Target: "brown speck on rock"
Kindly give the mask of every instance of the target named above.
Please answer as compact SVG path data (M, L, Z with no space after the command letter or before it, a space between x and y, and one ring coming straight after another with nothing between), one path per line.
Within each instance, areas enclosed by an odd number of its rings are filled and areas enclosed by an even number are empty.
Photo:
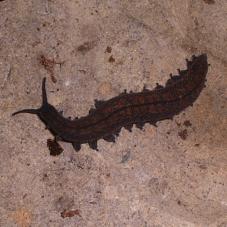
M201 169L206 170L207 168L208 167L204 164L200 164L199 167Z
M183 130L178 133L178 134L182 140L186 140L186 139L188 135L188 133L186 129Z
M39 56L38 59L41 65L44 66L44 67L49 74L50 74L52 82L55 83L57 82L57 80L54 76L54 66L57 64L61 65L59 66L62 67L60 66L65 62L57 62L53 59L50 59L46 58L43 54Z
M86 74L86 70L80 69L77 71L84 74Z
M108 45L105 51L105 53L111 53L112 52L112 48L109 46Z
M215 4L215 1L213 0L203 0L205 3L210 4Z
M111 63L115 62L115 60L112 55L110 56L108 61Z
M98 203L94 201L90 201L92 202L88 202L93 205L97 204Z
M81 45L77 47L77 51L82 52L80 53L85 54L96 46L96 42L94 41L88 41L86 42L85 42Z
M68 210L70 211L65 210L62 212L61 213L61 217L63 218L70 217L68 218L75 216L76 215L80 217L81 217L80 210L76 209L77 210Z
M53 83L56 83L57 81L56 76L55 78L52 74L51 76L51 79Z
M191 122L189 120L185 120L187 121L184 121L183 125L184 123L184 126L188 127L192 126Z

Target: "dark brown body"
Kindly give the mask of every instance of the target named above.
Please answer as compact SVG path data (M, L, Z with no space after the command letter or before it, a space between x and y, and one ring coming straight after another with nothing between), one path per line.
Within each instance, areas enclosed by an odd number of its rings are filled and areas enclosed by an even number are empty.
M203 54L197 57L193 56L191 61L187 61L187 69L182 71L179 70L179 75L175 76L171 76L164 87L158 85L155 89L150 91L145 89L141 92L137 93L123 93L118 96L106 101L96 101L95 103L96 109L91 109L87 116L72 120L65 118L51 105L47 101L45 87L45 78L43 81L43 104L40 109L34 110L28 109L16 112L14 115L18 113L33 113L38 115L55 137L64 141L72 143L75 149L79 150L81 144L88 143L92 149L97 149L97 140L102 138L110 142L115 142L115 137L120 131L123 126L130 131L134 123L137 127L142 128L144 124L148 122L154 125L158 121L166 119L172 119L174 115L178 114L193 103L199 95L204 86L208 69L207 56Z

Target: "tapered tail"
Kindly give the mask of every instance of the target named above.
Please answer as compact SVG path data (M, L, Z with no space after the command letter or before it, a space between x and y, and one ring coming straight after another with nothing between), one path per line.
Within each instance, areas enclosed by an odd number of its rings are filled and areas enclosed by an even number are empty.
M39 110L38 112L38 109L24 109L13 113L12 116L14 116L21 113L27 113L34 114L38 114Z

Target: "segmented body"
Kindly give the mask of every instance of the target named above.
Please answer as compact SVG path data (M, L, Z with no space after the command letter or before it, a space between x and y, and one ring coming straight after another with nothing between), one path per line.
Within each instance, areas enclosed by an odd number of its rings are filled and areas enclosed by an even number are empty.
M125 92L107 101L95 101L95 109L90 109L89 114L81 118L72 120L65 118L51 105L47 101L45 86L45 78L44 78L42 87L43 95L43 105L38 109L27 109L16 112L13 115L20 113L28 113L37 114L56 138L72 143L76 150L80 150L81 144L88 143L91 148L97 149L97 141L102 138L107 141L114 142L122 127L124 127L130 131L134 123L137 127L142 128L145 123L150 123L154 125L159 121L167 119L171 119L189 106L192 106L194 102L197 98L205 85L206 77L208 69L207 56L203 54L199 56L193 56L191 60L187 60L187 70L178 70L180 74L174 76L170 75L170 79L167 81L165 86L157 85L155 89L151 90L145 89L139 93Z

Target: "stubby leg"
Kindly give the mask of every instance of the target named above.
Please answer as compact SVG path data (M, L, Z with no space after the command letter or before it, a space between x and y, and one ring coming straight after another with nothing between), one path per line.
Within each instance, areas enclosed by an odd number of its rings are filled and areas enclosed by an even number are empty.
M75 151L78 152L81 148L81 144L77 143L72 143L72 145Z

